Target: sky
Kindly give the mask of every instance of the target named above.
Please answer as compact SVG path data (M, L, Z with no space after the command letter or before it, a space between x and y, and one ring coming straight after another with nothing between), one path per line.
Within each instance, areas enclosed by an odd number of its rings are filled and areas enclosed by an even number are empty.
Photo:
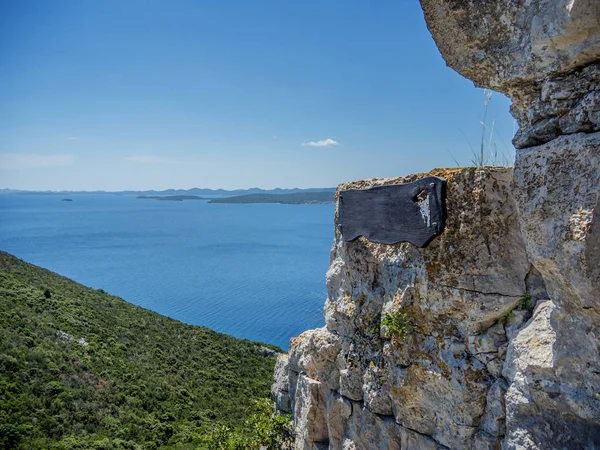
M304 1L112 0L1 0L0 11L0 188L39 190L120 190L212 188L238 189L249 188L331 187L343 182L374 177L395 177L442 167L470 166L481 143L485 92L446 66L428 30L418 0L308 0ZM488 107L484 141L512 162L515 125L509 111L510 100L494 92Z

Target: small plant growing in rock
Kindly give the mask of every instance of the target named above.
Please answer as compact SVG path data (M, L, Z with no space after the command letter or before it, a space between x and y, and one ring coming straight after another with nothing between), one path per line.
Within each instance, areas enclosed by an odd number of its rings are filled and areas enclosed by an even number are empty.
M488 121L488 111L489 105L492 99L493 91L484 88L483 93L484 96L482 120L478 123L482 126L480 140L477 150L472 144L465 134L460 130L469 145L472 154L471 165L478 168L498 166L513 166L512 147L507 147L502 138L495 130L495 120L492 120L491 125ZM504 151L499 149L496 137L500 138ZM458 167L462 166L451 154L450 155Z
M519 301L517 308L521 310L527 310L531 308L533 301L532 303L532 298L530 292L526 292L522 298Z
M498 324L503 324L503 325L511 320L515 317L514 310L528 310L532 307L533 303L531 295L528 291L519 300L515 308L504 313L497 321Z
M398 311L394 313L387 313L382 321L382 326L386 326L389 335L392 340L404 340L407 335L412 329L412 320L408 312Z
M510 310L506 312L498 319L497 323L500 324L504 325L505 324L509 321L514 318L514 315L513 310Z

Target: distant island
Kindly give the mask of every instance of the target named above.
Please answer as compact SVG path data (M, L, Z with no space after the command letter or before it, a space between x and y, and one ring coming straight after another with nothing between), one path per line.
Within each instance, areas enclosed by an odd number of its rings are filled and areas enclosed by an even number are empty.
M208 203L246 204L257 203L299 204L330 204L335 202L335 192L302 192L300 193L278 194L250 194L224 198L212 199Z
M169 201L173 201L196 200L207 200L207 199L199 196L193 195L181 195L159 196L151 196L141 195L136 197L136 199L154 200Z
M65 202L73 202L73 200L69 198L63 198L62 201Z

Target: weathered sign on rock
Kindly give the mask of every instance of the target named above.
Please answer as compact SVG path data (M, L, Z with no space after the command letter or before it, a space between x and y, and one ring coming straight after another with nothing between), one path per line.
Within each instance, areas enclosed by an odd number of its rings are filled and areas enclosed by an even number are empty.
M419 247L423 247L442 231L445 218L444 203L444 194L445 180L437 177L426 177L410 183L374 187L369 189L354 189L339 192L338 226L345 242L350 242L361 236L374 243L391 244L402 242L409 242Z

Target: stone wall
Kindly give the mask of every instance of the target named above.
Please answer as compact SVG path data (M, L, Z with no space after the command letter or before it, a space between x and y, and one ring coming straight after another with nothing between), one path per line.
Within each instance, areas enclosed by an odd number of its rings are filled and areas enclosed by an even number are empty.
M289 355L279 358L273 390L279 410L292 413L297 433L297 449L600 449L600 3L596 0L421 0L428 26L447 64L479 85L504 92L513 99L512 111L521 126L514 142L518 150L515 168L474 168L434 171L402 178L365 180L340 186L340 190L406 182L431 174L447 179L447 221L443 232L424 249L405 243L394 245L374 244L363 238L345 243L337 230L327 277L326 326L292 338Z

